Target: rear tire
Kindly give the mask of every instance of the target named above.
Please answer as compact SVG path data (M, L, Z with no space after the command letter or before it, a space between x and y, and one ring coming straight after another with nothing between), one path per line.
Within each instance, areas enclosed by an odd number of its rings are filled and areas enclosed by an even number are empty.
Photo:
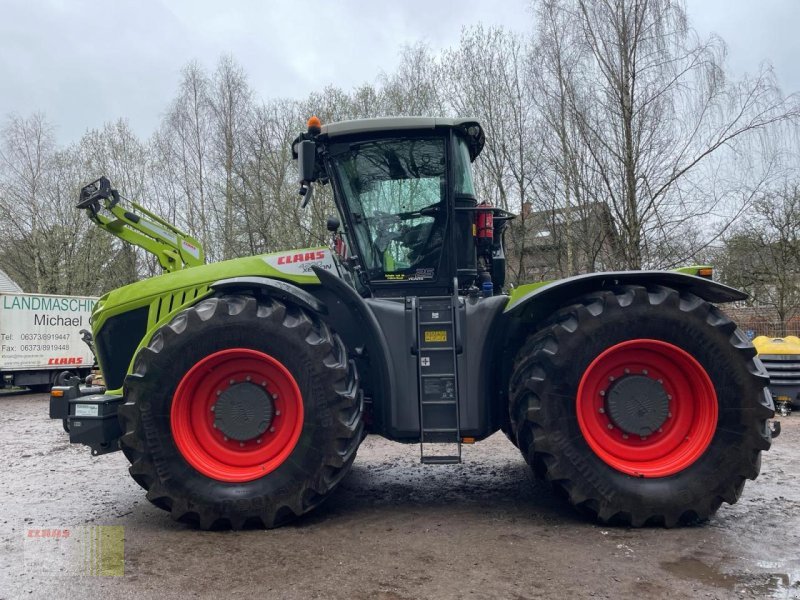
M340 338L314 315L298 307L269 298L234 295L205 300L184 311L156 332L148 346L140 351L125 382L125 404L118 410L124 433L119 443L131 463L130 474L147 492L147 499L177 520L205 528L277 527L321 504L349 470L362 437L362 397L354 367ZM244 397L229 396L223 437L221 416L214 412L230 377L231 389L235 380L249 388ZM267 428L253 434L252 410L259 410L270 404L258 419Z
M501 430L508 440L514 447L519 448L517 440L510 423L505 423L501 426Z
M748 340L721 311L694 295L659 286L625 286L616 290L593 293L558 311L541 329L529 337L517 356L510 384L510 418L518 446L536 474L548 480L580 510L604 522L633 525L658 524L669 526L706 519L724 502L736 503L747 478L754 479L760 470L760 452L770 447L771 436L767 421L774 413L767 376Z

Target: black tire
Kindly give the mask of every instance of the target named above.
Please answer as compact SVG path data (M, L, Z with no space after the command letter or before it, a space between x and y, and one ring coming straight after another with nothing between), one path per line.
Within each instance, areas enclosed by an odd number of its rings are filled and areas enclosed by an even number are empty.
M149 344L136 356L133 372L125 380L125 402L118 412L124 432L120 446L131 463L130 474L147 492L148 501L169 512L173 519L207 529L279 526L319 505L350 469L363 434L362 397L354 367L340 338L314 315L302 309L271 298L233 295L205 300L177 315L170 323L160 328ZM304 415L300 436L289 457L266 476L242 483L231 483L209 478L190 466L177 447L170 428L170 410L176 387L189 368L209 354L229 348L248 348L264 352L283 364L295 379L302 395Z
M76 374L70 371L62 371L56 376L54 385L59 386L64 386L69 385L70 380L76 376Z
M767 386L769 379L749 341L720 310L696 296L660 286L649 287L627 286L615 290L593 293L560 310L528 339L518 354L510 383L510 415L513 433L524 456L536 475L547 479L581 511L603 522L632 525L659 524L670 526L707 519L723 502L736 503L747 478L754 479L760 471L760 451L770 449L771 434L767 421L775 412ZM660 340L676 346L694 356L710 378L717 396L718 418L709 446L694 462L673 475L648 478L631 476L606 464L589 446L578 423L576 403L579 382L593 360L604 350L625 341L642 338Z
M513 429L510 423L504 423L500 428L508 440L510 442L517 448L519 448L517 439Z

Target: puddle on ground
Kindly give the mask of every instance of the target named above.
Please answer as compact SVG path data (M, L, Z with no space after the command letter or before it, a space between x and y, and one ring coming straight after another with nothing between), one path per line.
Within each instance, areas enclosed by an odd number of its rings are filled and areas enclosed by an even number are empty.
M800 572L779 572L787 571L786 566L779 562L756 561L752 566L758 570L752 571L741 570L729 572L725 572L694 557L684 557L676 561L662 562L661 565L667 572L687 580L695 581L724 590L739 593L748 593L755 597L772 598L800 598Z

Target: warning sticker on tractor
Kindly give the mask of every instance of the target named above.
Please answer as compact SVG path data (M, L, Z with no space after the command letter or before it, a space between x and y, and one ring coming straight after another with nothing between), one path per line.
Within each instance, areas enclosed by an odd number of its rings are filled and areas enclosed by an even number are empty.
M437 330L433 331L424 331L424 340L426 343L433 342L447 342L447 331L443 330Z

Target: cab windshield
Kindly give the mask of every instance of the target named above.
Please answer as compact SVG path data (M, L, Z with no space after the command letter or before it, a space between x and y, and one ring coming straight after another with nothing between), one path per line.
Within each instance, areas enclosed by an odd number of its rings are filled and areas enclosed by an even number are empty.
M398 280L434 280L439 269L447 221L446 198L446 148L444 138L438 138L386 139L350 144L345 151L335 153L331 160L352 220L354 242L371 279Z

